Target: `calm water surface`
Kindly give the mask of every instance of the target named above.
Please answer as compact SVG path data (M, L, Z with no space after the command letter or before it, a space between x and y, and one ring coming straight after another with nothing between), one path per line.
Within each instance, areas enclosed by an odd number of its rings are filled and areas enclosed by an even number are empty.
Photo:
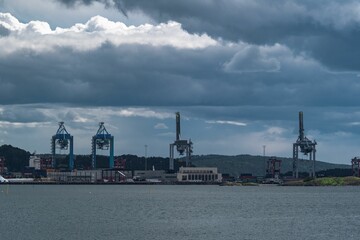
M360 187L231 187L209 186L126 186L116 185L112 186L86 185L0 185L0 239L69 239L73 240L88 239L183 239L264 239L268 240L311 239L323 240L328 239L360 239L360 211L359 207Z

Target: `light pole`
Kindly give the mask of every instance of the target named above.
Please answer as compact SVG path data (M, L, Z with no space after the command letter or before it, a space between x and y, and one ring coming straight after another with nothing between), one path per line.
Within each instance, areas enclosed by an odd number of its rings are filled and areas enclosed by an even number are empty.
M145 149L145 172L147 169L147 149L148 145L144 145Z
M263 145L263 155L265 158L265 155L266 145Z
M264 164L265 168L264 166L265 172L265 176L266 178L267 166L267 161L265 157L266 153L265 150L266 152L266 145L263 145L263 150Z

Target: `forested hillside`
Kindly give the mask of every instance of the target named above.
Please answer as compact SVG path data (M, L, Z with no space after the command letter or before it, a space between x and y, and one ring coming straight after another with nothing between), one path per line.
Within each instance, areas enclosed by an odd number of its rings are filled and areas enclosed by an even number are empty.
M233 176L238 176L245 173L250 173L256 176L261 176L265 175L266 161L270 158L266 156L239 155L235 156L211 155L203 155L201 156L194 156L192 159L192 163L197 166L209 166L218 167L219 171L223 173L227 173ZM316 171L326 170L331 169L348 169L352 166L343 164L335 164L318 161L316 163ZM284 173L292 171L292 158L277 158L282 160L282 165L281 172ZM309 172L311 168L311 163L307 160L299 160L299 172Z
M0 147L0 156L5 158L5 164L7 167L9 171L21 171L23 170L25 166L27 166L29 162L30 152L24 150L10 145L3 145L1 146Z
M221 155L202 155L200 156L193 156L191 160L193 166L204 167L217 167L221 173L226 173L232 176L237 176L249 173L255 176L265 176L266 162L270 158L268 157L247 155L227 156ZM10 145L2 145L0 148L0 156L6 157L6 165L10 171L22 171L29 163L30 152L21 149ZM122 155L120 156L115 156L115 159L121 159L125 160L125 169L130 170L145 170L145 158L134 155ZM147 169L168 170L169 166L169 158L157 157L147 157ZM349 171L350 165L326 163L326 162L316 161L316 170L317 172L330 169L345 169L344 175L349 174ZM91 169L91 155L75 155L75 169ZM292 158L277 158L282 160L282 167L281 172L284 173L292 171ZM97 166L100 168L107 168L109 165L108 156L97 156ZM306 160L300 160L299 165L299 172L309 172L311 168L310 162ZM61 168L67 168L68 160L68 156L64 155L57 160L57 166ZM184 158L175 159L175 171L177 171L180 166L185 166ZM41 154L38 156L45 158L50 158L50 154Z

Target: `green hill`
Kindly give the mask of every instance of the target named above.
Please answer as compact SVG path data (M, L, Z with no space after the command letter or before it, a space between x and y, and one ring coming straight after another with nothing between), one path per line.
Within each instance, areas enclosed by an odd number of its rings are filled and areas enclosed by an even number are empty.
M202 155L200 156L192 156L191 162L194 166L203 167L217 167L221 173L226 173L236 177L245 173L250 173L256 176L265 176L266 161L270 158L269 157L245 155L230 156L218 155ZM28 165L29 161L30 152L21 149L10 145L2 145L0 148L0 156L6 157L5 158L6 165L10 171L21 171ZM126 169L131 170L143 170L145 165L145 158L134 155L122 155L114 158L126 159ZM149 157L147 160L148 169L154 168L158 170L167 170L169 167L169 159L161 157ZM352 166L343 164L334 164L317 161L316 164L316 171L335 169L348 169ZM76 168L83 169L91 168L91 155L77 155L75 158L75 164ZM292 158L277 158L282 160L282 165L281 172L284 173L292 171ZM309 161L305 160L299 160L299 172L309 172L311 165ZM108 157L102 156L97 157L99 167L108 167ZM175 159L175 170L184 165L184 158ZM65 154L63 157L62 163L66 166L68 161ZM43 157L50 157L50 154L39 154ZM351 175L346 170L346 174L341 176Z
M27 166L29 162L30 152L25 151L25 150L9 145L3 145L1 146L0 147L0 156L4 157L5 159L5 164L7 167L9 171L21 171L23 170L25 166Z
M221 173L227 173L233 176L239 176L240 174L249 173L253 174L255 176L265 176L266 162L269 158L269 157L247 155L228 156L218 155L204 155L200 156L192 156L192 164L199 167L217 167ZM316 163L316 171L340 168L341 169L348 169L352 167L350 165L340 164L335 164L318 161ZM292 158L277 158L282 160L281 170L282 174L287 172L292 171ZM299 172L308 172L311 168L311 163L307 160L299 160Z

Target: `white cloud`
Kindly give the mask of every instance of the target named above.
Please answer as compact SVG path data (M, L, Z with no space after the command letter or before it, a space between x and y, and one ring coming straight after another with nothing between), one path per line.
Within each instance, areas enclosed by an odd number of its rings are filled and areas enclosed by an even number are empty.
M175 137L175 133L173 132L166 132L164 133L158 133L157 136L162 137Z
M46 122L25 122L27 123L19 122L14 122L4 121L0 121L0 128L5 128L9 127L16 128L24 128L22 127L29 128L34 128L46 126L48 126L52 123Z
M172 114L165 112L159 112L145 108L125 108L127 109L122 109L118 111L117 112L118 115L126 117L136 117L155 118L162 119L169 118L173 118L173 114Z
M26 25L21 23L14 17L9 13L0 13L0 26L9 30L10 31L18 31L24 28L25 28Z
M225 124L239 126L247 126L247 124L242 122L234 121L229 121L219 120L215 121L211 120L210 121L206 121L206 123L213 124Z
M157 129L168 129L168 126L166 124L162 123L159 123L155 125L154 128Z
M265 133L268 135L279 135L284 134L287 130L283 128L279 127L269 127L266 131Z
M104 121L112 117L139 117L146 118L165 119L174 118L174 114L169 112L151 109L149 108L129 108L107 107L98 107L85 108L73 107L62 107L54 105L50 105L47 107L38 107L34 106L35 109L46 116L57 121L61 121L65 119L75 122L81 123L86 122L95 122Z
M360 122L351 122L347 124L350 126L360 126Z
M53 31L47 22L35 21L31 21L25 24L18 21L15 17L8 13L0 13L0 27L10 32L8 36L0 38L0 53L7 54L23 49L29 49L38 52L52 51L56 48L61 47L66 47L74 49L76 51L88 51L98 48L106 43L110 43L116 46L127 44L135 44L156 46L169 46L182 49L199 49L217 45L217 41L204 34L200 35L196 34L190 34L182 29L181 24L176 22L161 23L157 25L145 24L137 26L127 26L121 22L114 22L100 16L92 17L89 21L84 24L79 23L69 28L62 28L58 27Z

